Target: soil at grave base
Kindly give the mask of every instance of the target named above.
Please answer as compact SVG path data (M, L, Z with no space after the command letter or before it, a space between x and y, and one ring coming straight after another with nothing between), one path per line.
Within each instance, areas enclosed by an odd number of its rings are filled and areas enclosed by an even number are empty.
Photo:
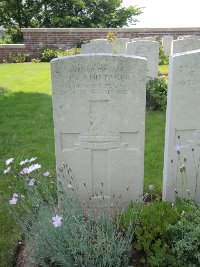
M16 267L37 267L36 265L32 264L28 261L28 245L23 243L19 245L17 251L16 259L13 266Z

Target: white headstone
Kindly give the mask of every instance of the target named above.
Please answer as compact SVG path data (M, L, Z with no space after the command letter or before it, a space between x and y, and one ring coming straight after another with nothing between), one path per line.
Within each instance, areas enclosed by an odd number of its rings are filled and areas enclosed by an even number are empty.
M200 153L200 102L200 50L178 54L172 55L170 59L169 71L169 83L167 105L165 142L164 165L163 197L164 200L174 200L175 196L175 188L177 191L179 196L194 199L200 201L200 177L199 173ZM180 149L180 153L176 151Z
M132 55L139 56L147 58L147 74L148 78L152 78L153 79L158 77L158 71L159 51L159 43L155 41L148 41L146 40L144 41L140 40L142 41L129 42L127 45L127 53L128 55Z
M113 43L113 47L115 55L116 54L126 54L127 52L127 43L130 42L130 38L116 38Z
M100 53L113 53L113 48L111 44L101 43L89 43L81 45L81 54L85 54Z
M147 37L142 37L134 38L130 41L146 40L155 41L156 41L156 36L145 36Z
M65 161L73 171L79 187L79 192L81 199L87 200L88 196L82 185L85 182L90 193L100 195L103 190L103 195L108 198L114 194L121 195L123 200L128 203L131 200L135 201L143 195L144 151L145 101L146 90L145 86L146 74L146 60L142 58L136 57L112 55L105 55L79 55L51 60L53 97L54 128L55 134L56 160L58 168Z
M172 46L173 36L167 35L165 36L163 36L162 39L162 45L165 53L169 56L171 55L172 51Z
M180 40L189 39L200 39L200 37L196 35L186 35L182 36L179 36L178 38L179 40L182 39Z
M96 43L109 44L109 41L106 39L92 39L91 38L90 43Z
M184 39L182 40L174 40L172 43L172 54L180 53L189 51L196 50L200 49L200 39Z

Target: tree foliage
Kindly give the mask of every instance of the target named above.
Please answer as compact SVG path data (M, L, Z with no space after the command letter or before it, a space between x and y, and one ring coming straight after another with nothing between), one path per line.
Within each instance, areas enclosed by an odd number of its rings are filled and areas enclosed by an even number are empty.
M141 12L140 8L133 6L126 8L121 6L123 0L0 0L0 25L6 29L11 31L22 28L35 27L55 28L62 27L60 28L66 27L93 28L100 28L121 27L126 26L129 24L135 24L136 18Z

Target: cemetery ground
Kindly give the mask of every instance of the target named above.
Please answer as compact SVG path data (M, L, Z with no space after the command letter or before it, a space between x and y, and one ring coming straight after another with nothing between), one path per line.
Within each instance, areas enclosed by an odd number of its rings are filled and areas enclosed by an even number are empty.
M0 166L1 171L0 178L0 267L11 267L16 253L16 247L20 237L20 232L13 218L7 214L5 201L9 200L13 193L13 185L16 191L21 189L12 173L7 174L7 180L3 174L5 168L5 160L14 156L14 166L19 164L20 161L32 157L38 157L38 161L42 166L42 172L49 171L52 180L55 182L55 167L54 144L51 94L50 67L49 63L26 63L22 64L4 64L0 65L0 116L0 153L1 157ZM162 190L162 174L164 146L165 118L165 111L160 112L146 112L145 158L145 167L144 192L149 192L149 185L154 185L154 198L160 198ZM163 213L163 209L168 208L167 204L162 207L158 202L158 207ZM160 71L168 72L166 68L161 66ZM154 264L150 266L162 266ZM147 211L146 217L149 216ZM12 187L9 186L8 181Z

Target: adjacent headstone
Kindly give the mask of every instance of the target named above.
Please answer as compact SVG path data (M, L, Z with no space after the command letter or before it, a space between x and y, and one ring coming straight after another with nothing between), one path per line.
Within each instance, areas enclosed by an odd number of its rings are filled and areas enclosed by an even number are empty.
M179 40L182 39L180 40L189 39L199 39L200 37L196 35L186 35L182 36L179 36L178 38Z
M144 139L146 84L146 60L138 57L111 55L105 55L79 55L51 60L52 78L52 87L56 156L57 168L65 161L73 171L78 184L80 197L84 201L88 200L87 193L83 186L84 181L89 191L93 195L104 196L109 199L114 194L122 196L122 200L126 202L140 200L143 193L144 155ZM65 178L61 177L61 181L66 184Z
M115 55L116 54L126 54L127 52L127 43L130 42L130 38L116 38L113 43L113 47Z
M136 41L143 40L156 41L156 36L148 36L146 37L142 37L134 38L130 41Z
M156 36L145 36L147 37L143 37L143 40L156 41Z
M158 77L158 71L159 51L159 43L155 41L150 41L144 40L146 41L138 40L140 41L129 42L127 45L127 53L128 55L132 55L144 57L147 59L147 73L148 79L152 78L153 79Z
M196 50L200 49L200 39L184 39L182 40L174 40L172 43L172 54L180 53L189 51Z
M172 51L172 46L173 36L167 35L165 36L163 36L162 39L162 45L165 53L169 56L171 55Z
M109 44L109 41L106 39L94 39L90 40L90 43L98 43L105 44Z
M81 45L81 54L85 54L100 53L113 53L113 48L111 44L101 43L89 43Z
M163 199L173 201L176 194L182 197L200 200L200 171L199 167L200 161L200 117L199 119L200 110L200 50L172 55L170 59L169 71L169 83L167 105L165 142L164 163Z

